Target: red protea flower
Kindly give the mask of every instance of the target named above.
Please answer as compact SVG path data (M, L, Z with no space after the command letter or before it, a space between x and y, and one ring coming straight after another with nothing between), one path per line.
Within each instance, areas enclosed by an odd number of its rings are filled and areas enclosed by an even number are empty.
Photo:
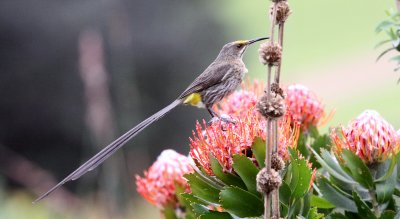
M399 143L394 128L375 111L371 110L366 110L355 119L351 121L346 129L342 127L338 130L332 130L331 137L336 146L335 149L337 154L340 156L342 149L348 149L357 155L367 164L371 164L385 160L394 153L396 153L399 149ZM342 140L337 133L341 133L343 137Z
M324 111L324 107L322 103L313 92L311 92L308 88L304 86L299 84L294 84L296 85L291 85L287 87L286 92L286 98L287 110L293 117L296 120L300 123L303 130L307 130L310 125L316 126L320 125L328 120L333 114L324 119L325 114Z
M242 89L237 91L225 98L219 103L215 109L218 113L223 114L233 115L234 117L238 117L245 116L250 111L256 112L255 108L257 103L263 92L264 87L263 84L258 82L257 80L252 83L248 82L242 84Z
M251 146L255 137L260 137L265 140L265 121L260 119L258 114L249 111L246 116L239 117L235 123L216 122L208 126L203 122L204 126L197 122L196 127L196 132L193 130L193 138L190 138L190 144L191 148L190 152L190 156L198 161L208 174L213 175L211 167L209 154L211 153L218 160L224 171L229 172L233 172L232 167L232 157L236 154L246 154L246 152ZM297 143L298 131L291 129L290 120L286 117L280 121L278 130L279 134L279 152L283 158L288 159L287 147L294 147ZM252 160L256 163L255 159Z
M168 205L172 205L174 208L177 203L177 198L175 192L175 186L178 185L187 189L189 188L186 181L183 177L183 175L192 171L192 168L190 164L190 159L186 156L179 154L173 150L169 149L170 150L164 150L161 154L148 170L144 172L144 177L136 176L137 191L150 203L161 209Z

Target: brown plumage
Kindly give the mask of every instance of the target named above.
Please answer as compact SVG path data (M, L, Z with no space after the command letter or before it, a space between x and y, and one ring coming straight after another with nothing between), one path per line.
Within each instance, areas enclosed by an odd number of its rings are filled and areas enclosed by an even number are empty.
M215 60L207 68L204 72L197 77L179 97L170 104L140 123L111 143L83 164L64 179L48 191L36 199L34 203L39 201L46 197L65 183L72 180L76 180L89 171L93 170L116 151L124 145L131 139L151 124L165 115L178 105L182 104L188 104L196 106L205 107L213 117L220 117L211 109L213 105L232 92L239 86L247 70L242 60L242 57L247 47L251 44L258 41L269 38L260 38L258 39L243 41L237 41L229 43L224 46Z

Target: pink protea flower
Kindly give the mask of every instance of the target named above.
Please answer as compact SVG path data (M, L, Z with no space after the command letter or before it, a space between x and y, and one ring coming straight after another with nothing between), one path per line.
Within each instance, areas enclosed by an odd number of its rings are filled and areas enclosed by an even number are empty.
M199 123L196 124L196 132L193 130L193 138L190 138L190 156L194 159L198 161L208 174L213 175L211 167L209 154L214 155L226 172L233 172L232 165L232 157L236 154L245 154L248 149L250 149L255 137L260 137L265 140L265 121L260 119L258 115L252 112L248 112L246 116L238 117L236 124L230 123L216 122L208 126L204 123L204 127ZM290 119L284 117L287 119L282 119L279 125L278 131L280 135L279 140L279 152L284 159L288 159L287 151L287 147L293 147L297 145L298 129L292 129ZM256 163L255 159L252 160Z
M343 149L348 149L358 156L367 164L372 164L377 162L381 162L385 160L394 153L396 153L399 149L399 143L394 128L375 111L373 110L366 110L357 117L357 118L350 122L346 129L342 127L338 130L332 130L331 137L336 146L334 149L336 153L340 156ZM338 137L338 133L341 133L343 138Z
M248 82L242 84L242 89L237 91L225 98L219 103L215 109L218 113L232 115L236 117L240 117L244 115L245 116L249 111L253 111L256 113L255 107L260 98L263 93L264 88L263 84L258 82L257 80L252 83Z
M310 125L316 126L321 124L329 119L332 115L332 114L326 118L324 118L325 114L324 107L322 103L313 92L311 92L308 88L304 86L299 84L294 84L296 85L291 85L287 87L286 92L286 98L287 110L293 117L296 120L300 123L303 130L307 130Z
M190 159L186 156L179 154L173 150L169 149L170 150L164 150L161 154L148 170L144 172L144 177L136 176L137 191L150 203L156 206L162 210L165 206L170 205L176 208L177 202L177 198L175 192L175 185L178 185L188 190L189 188L186 181L183 177L184 174L192 172L192 168L190 164Z

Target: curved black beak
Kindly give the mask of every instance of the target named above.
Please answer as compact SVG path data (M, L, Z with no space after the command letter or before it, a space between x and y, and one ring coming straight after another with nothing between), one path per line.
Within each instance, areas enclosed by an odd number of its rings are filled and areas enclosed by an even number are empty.
M253 39L248 41L248 43L249 45L256 42L263 40L269 39L269 37L263 37L261 38Z

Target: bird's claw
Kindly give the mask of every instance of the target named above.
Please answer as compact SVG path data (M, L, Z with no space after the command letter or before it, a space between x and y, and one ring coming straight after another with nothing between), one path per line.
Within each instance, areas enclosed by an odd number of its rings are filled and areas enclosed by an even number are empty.
M220 121L224 123L221 124L221 129L224 131L226 131L225 124L228 123L235 125L236 123L236 121L229 116L227 115L219 115L221 116L216 117L218 116L212 118L207 124L209 125L207 126L211 126L212 124Z

